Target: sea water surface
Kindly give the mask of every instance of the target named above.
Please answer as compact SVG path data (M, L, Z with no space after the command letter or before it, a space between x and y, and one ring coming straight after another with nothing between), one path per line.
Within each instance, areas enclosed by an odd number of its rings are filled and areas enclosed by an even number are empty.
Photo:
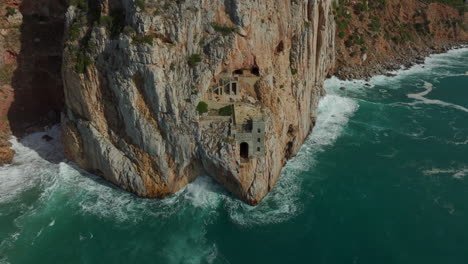
M13 165L0 167L0 263L280 263L361 263L460 264L468 262L468 48L428 57L425 64L397 72L397 77L375 77L367 84L363 81L340 81L332 78L326 82L327 95L320 102L317 125L298 155L288 163L276 187L258 207L250 207L233 198L207 177L201 177L175 195L163 200L151 200L138 198L78 169L63 157L58 126L46 132L54 138L50 143L42 140L43 133L33 134L20 141L12 140L17 153Z

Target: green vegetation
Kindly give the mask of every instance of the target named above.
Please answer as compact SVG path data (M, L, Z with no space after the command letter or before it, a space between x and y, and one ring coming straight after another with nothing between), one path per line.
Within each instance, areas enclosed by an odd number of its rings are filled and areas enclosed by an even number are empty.
M195 66L202 61L202 56L199 54L193 54L189 57L188 62L189 66L193 67Z
M206 102L202 101L197 105L196 109L199 114L200 115L201 115L208 112L208 104Z
M84 0L70 0L70 5L76 6L78 8L86 12L88 11L88 2Z
M381 24L380 20L376 17L372 16L370 19L371 21L369 25L368 24L369 30L376 32L379 32L381 28Z
M109 16L102 16L99 18L99 22L100 26L105 27L111 34L111 36L115 37L119 35L124 30L125 16L124 11L121 9L115 9L111 11Z
M71 41L77 41L80 36L80 25L76 22L72 24L69 31L69 37Z
M298 72L298 70L293 68L291 68L291 73L292 75L296 75Z
M110 16L101 16L99 20L99 24L104 27L105 27L110 30L112 28L113 22L113 18Z
M13 76L14 69L14 65L10 64L8 64L1 67L0 68L0 85L10 84Z
M7 13L6 12L6 17L12 16L16 14L16 9L10 7L6 7L5 9Z
M93 63L91 59L86 55L86 51L85 50L81 50L77 52L76 57L75 72L80 73L80 74L85 73L87 67L91 65Z
M135 29L131 26L128 25L123 28L123 33L129 36L134 34L136 33Z
M228 106L227 106L220 108L218 112L220 114L218 115L225 116L231 116L233 112L233 109L231 105L230 105Z
M226 36L234 32L235 30L235 28L234 27L222 26L214 22L211 25L215 31L220 33L224 36Z
M144 11L145 9L145 1L143 0L136 0L135 2L136 6L140 8L141 11Z
M134 44L146 44L153 45L154 36L150 35L138 34L134 36L133 35L132 42Z

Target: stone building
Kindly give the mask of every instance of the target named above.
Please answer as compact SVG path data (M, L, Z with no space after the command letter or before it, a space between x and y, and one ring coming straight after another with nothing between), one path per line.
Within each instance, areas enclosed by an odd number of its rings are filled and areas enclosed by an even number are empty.
M245 160L264 155L264 142L265 126L265 122L261 119L252 119L254 120L249 120L242 124L238 125L234 124L233 128L231 128L231 134L234 138L236 143L239 148L240 152L240 158Z
M232 112L230 130L230 136L232 136L236 145L239 150L240 158L241 162L247 162L253 158L259 157L264 155L264 144L265 122L261 113L261 108L259 104L254 103L255 85L259 79L257 70L237 70L231 73L221 73L212 81L211 86L205 97L207 103L211 109L219 109L226 106L232 106ZM218 113L216 110L212 112Z

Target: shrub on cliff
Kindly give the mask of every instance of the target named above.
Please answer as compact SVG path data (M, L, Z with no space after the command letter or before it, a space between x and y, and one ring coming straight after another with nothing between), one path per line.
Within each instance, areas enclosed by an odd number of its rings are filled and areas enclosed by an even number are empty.
M75 23L71 25L69 32L69 39L72 41L78 40L78 39L80 36L80 25L77 23Z
M231 116L233 111L232 106L231 105L223 107L218 110L219 115L224 116Z
M87 11L88 9L88 2L84 0L70 0L70 5L76 6L78 8L84 11Z
M134 36L133 35L132 42L134 44L142 44L147 43L145 44L153 45L153 42L154 36L150 35L138 34Z
M198 104L196 109L199 114L200 115L201 115L208 112L208 104L206 102L202 101L200 102L198 103L200 104Z
M76 55L76 61L75 68L75 72L80 73L85 73L87 67L91 65L92 64L92 60L88 57L86 55L84 51L78 51Z
M234 32L235 30L235 28L234 27L222 26L214 22L213 21L212 26L215 31L220 33L224 36L226 36Z
M16 14L16 9L10 7L6 7L6 13L7 11L6 16L7 17L12 16Z
M136 0L135 3L135 4L142 12L145 8L145 1L143 0Z
M189 57L188 62L189 66L193 67L195 66L202 61L202 58L200 54L193 54Z

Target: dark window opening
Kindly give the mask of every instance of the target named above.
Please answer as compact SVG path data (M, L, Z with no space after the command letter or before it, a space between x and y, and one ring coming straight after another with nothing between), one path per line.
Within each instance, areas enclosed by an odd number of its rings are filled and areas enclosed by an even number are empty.
M239 69L237 71L236 69L233 73L238 75L242 75L243 74L243 70Z
M252 120L247 120L243 125L244 130L248 132L252 132L253 126Z
M231 89L232 88L233 95L237 95L237 84L238 83L234 82L233 81L232 85Z
M260 142L262 140L259 138L258 137L257 142Z
M249 147L248 143L244 142L243 141L240 145L240 157L246 159L250 158L249 157Z
M281 42L277 45L276 49L276 53L280 53L284 51L284 45L283 41L279 41Z
M251 70L251 72L253 75L260 76L259 69L258 67L253 67Z
M261 129L258 129L257 132L260 133L261 133Z
M260 152L260 147L257 147L257 151Z

